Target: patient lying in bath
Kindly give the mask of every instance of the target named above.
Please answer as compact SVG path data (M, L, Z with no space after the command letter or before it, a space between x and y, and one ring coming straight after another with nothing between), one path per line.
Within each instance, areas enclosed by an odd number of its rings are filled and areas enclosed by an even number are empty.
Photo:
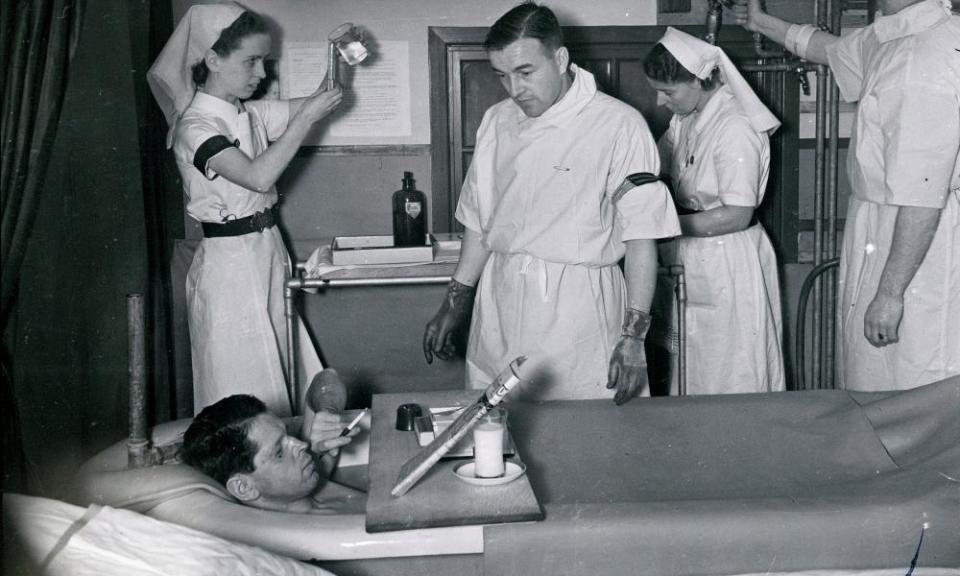
M477 525L368 534L365 530L365 515L370 415L361 420L357 437L338 438L348 416L322 413L312 417L308 408L300 426L298 417L290 420L281 440L270 447L286 447L283 460L265 458L268 439L260 435L268 431L280 440L280 433L271 414L256 407L256 401L226 399L225 408L236 402L253 407L243 435L234 434L234 440L242 439L239 450L250 450L248 459L238 458L242 467L232 471L227 464L218 464L214 454L207 465L173 462L141 468L128 468L126 442L118 442L90 459L79 472L72 501L82 506L93 504L127 509L234 541L261 547L293 558L335 560L443 554L470 554L483 552L483 528ZM184 419L155 426L151 433L153 446L182 446L185 431L194 421ZM223 452L238 444L224 440L227 420L197 416L211 427L202 434L199 426L189 434L194 445L206 434L220 430L211 441ZM315 455L311 467L299 454L303 454L299 438L307 440ZM327 475L334 461L337 465L331 477ZM221 467L219 473L203 466Z
M350 420L347 416L324 411L315 412L307 407L302 424L293 434L281 419L268 411L262 401L250 395L233 395L205 408L196 416L184 435L179 459L223 485L228 493L241 503L252 507L274 511L308 513L329 513L362 507L365 494L342 485L327 482L335 466L339 448L349 444L359 429L355 428L349 435L341 437L340 433Z

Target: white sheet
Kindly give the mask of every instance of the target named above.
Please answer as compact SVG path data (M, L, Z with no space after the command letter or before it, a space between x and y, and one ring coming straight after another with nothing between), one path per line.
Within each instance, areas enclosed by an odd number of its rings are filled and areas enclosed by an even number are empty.
M147 517L131 511L95 506L86 509L55 500L14 494L3 494L5 528L34 563L47 566L46 574L53 576L87 576L172 575L180 576L228 574L242 576L313 576L331 574L325 570L250 546L235 543L188 528Z

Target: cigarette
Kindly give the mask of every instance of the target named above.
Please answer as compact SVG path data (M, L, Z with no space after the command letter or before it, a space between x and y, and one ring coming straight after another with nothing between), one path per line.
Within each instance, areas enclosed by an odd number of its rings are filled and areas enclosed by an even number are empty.
M364 409L340 432L339 437L343 437L348 435L359 423L368 411L368 409Z

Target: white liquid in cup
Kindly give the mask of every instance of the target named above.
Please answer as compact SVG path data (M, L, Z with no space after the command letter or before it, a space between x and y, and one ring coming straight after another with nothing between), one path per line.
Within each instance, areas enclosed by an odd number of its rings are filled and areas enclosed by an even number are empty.
M483 421L473 428L475 467L475 476L485 478L501 477L505 473L503 454L503 446L505 426L502 422Z

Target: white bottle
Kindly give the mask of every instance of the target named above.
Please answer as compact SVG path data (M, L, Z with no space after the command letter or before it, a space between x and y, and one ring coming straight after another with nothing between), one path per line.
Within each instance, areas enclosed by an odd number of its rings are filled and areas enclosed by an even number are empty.
M494 409L479 422L473 430L475 467L474 471L475 477L486 478L493 478L503 476L505 472L503 453L503 448L505 429L505 412L500 409Z

